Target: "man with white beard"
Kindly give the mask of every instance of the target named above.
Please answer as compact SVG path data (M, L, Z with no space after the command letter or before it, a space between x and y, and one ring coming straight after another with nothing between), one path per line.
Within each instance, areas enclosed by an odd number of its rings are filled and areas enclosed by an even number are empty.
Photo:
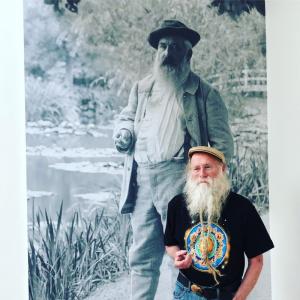
M219 300L245 300L257 281L263 265L263 253L274 247L273 243L262 221L255 208L250 201L242 196L230 191L230 182L226 173L226 166L224 154L213 147L199 146L189 149L189 162L187 168L187 178L183 194L178 195L169 202L165 239L166 251L174 260L175 267L180 269L174 292L174 299L185 300L189 299L200 300L210 299ZM244 253L248 259L248 266L244 275Z
M135 83L130 94L128 104L119 115L114 132L114 139L117 150L125 154L124 173L119 208L121 213L131 213L131 221L133 233L133 244L130 250L129 257L131 272L131 300L153 300L156 292L160 272L159 270L165 250L163 236L166 219L168 202L176 195L182 191L185 182L184 173L189 147L196 145L211 145L224 152L228 161L233 153L233 140L229 126L227 109L218 92L191 71L190 63L194 47L200 39L200 35L196 32L177 20L165 20L158 29L151 32L148 37L148 42L156 51L154 66L150 75Z

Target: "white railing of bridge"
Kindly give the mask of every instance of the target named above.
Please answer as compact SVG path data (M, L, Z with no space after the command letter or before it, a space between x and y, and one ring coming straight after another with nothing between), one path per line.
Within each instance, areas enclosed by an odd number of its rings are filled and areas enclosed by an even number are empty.
M245 69L241 71L240 75L234 74L235 73L229 74L216 74L207 78L210 83L214 86L220 90L226 90L231 89L231 91L236 93L241 92L245 93L258 92L267 92L267 79L266 70Z

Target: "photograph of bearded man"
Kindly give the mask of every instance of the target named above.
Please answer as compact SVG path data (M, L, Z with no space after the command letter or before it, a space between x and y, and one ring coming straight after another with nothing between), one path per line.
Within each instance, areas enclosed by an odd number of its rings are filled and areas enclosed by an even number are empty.
M129 260L131 271L131 300L153 300L156 292L160 273L160 268L165 250L163 236L166 220L168 202L176 195L182 192L185 180L184 172L189 148L196 145L210 145L222 151L229 162L233 154L233 138L229 127L227 109L218 92L191 70L192 49L200 41L200 34L177 20L164 20L160 26L149 34L148 42L156 51L153 68L150 75L135 83L130 94L128 104L122 111L117 120L114 132L114 139L117 150L125 154L124 173L119 208L121 213L131 213L131 222L133 233L133 244L130 249Z
M263 253L275 247L258 213L252 203L244 197L231 191L229 178L226 172L226 162L224 154L215 148L203 146L199 146L189 149L189 162L187 168L187 178L183 193L173 198L169 203L165 239L166 251L174 260L175 267L180 269L174 292L174 299L180 299L185 300L189 299L200 300L212 299L219 300L245 300L257 282L263 266ZM244 254L248 259L248 265L243 277L245 263Z

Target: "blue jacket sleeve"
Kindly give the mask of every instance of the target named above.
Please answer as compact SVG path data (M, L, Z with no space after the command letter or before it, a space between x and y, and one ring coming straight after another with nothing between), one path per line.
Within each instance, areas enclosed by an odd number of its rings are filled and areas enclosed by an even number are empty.
M132 142L127 152L131 151L135 141L134 128L134 124L137 106L138 104L138 83L136 82L133 86L130 93L128 103L126 107L122 110L115 123L113 137L115 137L118 132L122 129L126 129L130 131L132 138Z
M228 119L228 112L226 107L219 93L215 89L211 89L208 94L206 101L207 130L208 136L208 141L211 146L216 148L224 153L227 165L229 163L233 155L234 147L232 134L229 126Z

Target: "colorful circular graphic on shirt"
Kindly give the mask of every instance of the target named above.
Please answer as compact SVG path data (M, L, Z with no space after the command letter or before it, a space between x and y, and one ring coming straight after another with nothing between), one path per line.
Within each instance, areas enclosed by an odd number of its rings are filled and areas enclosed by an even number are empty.
M193 263L193 267L198 270L202 271L206 271L209 269L207 265L207 259L212 267L217 268L223 261L226 255L228 248L228 238L226 233L223 228L218 225L214 223L210 223L208 227L207 223L202 224L198 223L186 232L185 239L187 252L192 256Z

